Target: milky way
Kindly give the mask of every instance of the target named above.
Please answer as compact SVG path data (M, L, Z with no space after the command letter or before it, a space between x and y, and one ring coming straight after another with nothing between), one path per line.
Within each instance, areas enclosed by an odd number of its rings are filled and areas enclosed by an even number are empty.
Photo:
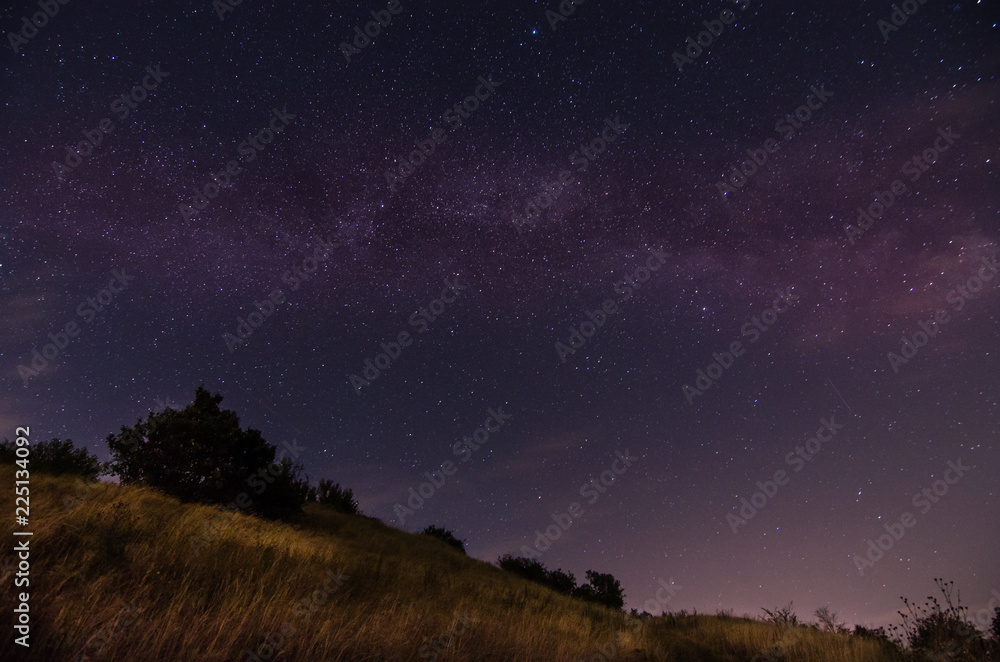
M630 607L642 608L663 580L680 586L669 608L749 612L793 601L801 616L826 603L850 622L892 621L901 596L927 596L935 576L954 579L968 604L980 609L1000 586L997 481L997 258L998 30L988 3L911 0L909 14L882 2L835 4L595 2L377 3L336 8L300 3L189 2L108 8L70 2L33 29L37 4L23 2L3 14L0 268L3 306L1 436L30 423L36 438L68 437L107 458L106 435L167 404L183 405L203 383L273 444L295 438L307 473L352 487L364 512L410 532L441 524L469 542L469 554L485 560L532 549L549 568L610 572L623 581Z

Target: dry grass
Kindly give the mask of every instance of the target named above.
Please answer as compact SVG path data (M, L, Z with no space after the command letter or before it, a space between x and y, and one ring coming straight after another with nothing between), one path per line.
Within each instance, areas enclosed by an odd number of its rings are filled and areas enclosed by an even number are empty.
M72 660L82 651L92 660L246 660L274 632L272 660L429 660L432 653L421 645L450 631L459 615L474 619L437 660L543 660L550 662L589 660L618 637L622 645L614 660L748 660L780 643L788 661L876 662L890 659L874 642L802 628L790 631L759 621L709 616L666 617L642 623L609 609L568 598L462 555L442 542L426 536L406 534L370 519L340 514L316 505L308 507L305 519L297 525L277 524L239 515L226 516L227 527L195 557L189 538L220 514L216 508L183 504L152 490L100 484L70 512L62 498L75 492L74 479L32 474L31 659ZM0 646L3 660L20 651L7 635ZM13 485L13 466L0 465L4 485ZM312 613L295 605L313 596ZM338 588L333 578L340 568L347 577ZM4 489L6 505L13 511L12 490ZM130 601L138 613L122 608ZM0 618L8 623L10 608Z

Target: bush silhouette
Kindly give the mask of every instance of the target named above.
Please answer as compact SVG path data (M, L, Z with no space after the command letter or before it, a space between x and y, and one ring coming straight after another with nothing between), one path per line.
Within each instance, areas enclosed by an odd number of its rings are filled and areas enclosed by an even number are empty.
M101 465L96 456L87 452L86 447L77 449L69 439L61 441L54 437L52 440L29 444L28 464L31 471L41 472L53 475L75 474L94 481L101 472ZM14 464L19 458L16 453L17 447L15 443L5 439L0 445L0 462Z
M904 597L903 601L907 611L898 611L903 620L902 625L892 627L893 636L898 643L908 645L919 660L939 660L951 662L981 662L998 659L990 650L990 643L968 618L968 609L961 605L960 595L954 594L954 582L946 582L940 578L934 578L935 582L944 599L943 605L935 596L929 596L923 605L918 606Z
M548 585L558 592L566 594L571 594L577 587L575 576L571 573L562 572L561 568L548 572L547 581Z
M534 560L521 557L514 557L508 553L499 558L497 564L499 568L515 574L529 581L545 585L548 585L548 572L542 564Z
M586 575L590 587L593 592L593 596L588 598L593 601L605 605L614 609L619 609L623 608L625 595L622 587L619 581L610 574L587 570Z
M798 618L792 608L791 601L787 606L776 608L773 610L762 608L767 616L765 620L779 625L796 626L799 624Z
M354 498L352 489L342 489L339 484L327 479L320 479L316 487L310 486L308 489L307 500L330 506L341 512L355 514L359 514L359 504Z
M560 569L549 571L537 560L505 554L498 559L497 565L502 569L518 575L525 579L548 587L562 594L605 605L614 609L621 609L624 605L624 592L619 581L611 575L588 570L586 574L589 583L577 586L574 575Z
M432 525L425 528L421 533L434 537L459 550L463 553L467 555L465 548L465 542L459 539L451 532L442 527Z
M828 606L823 606L816 609L814 613L818 620L818 624L821 629L828 632L839 632L846 631L845 624L838 620L838 616L836 612L832 612Z
M883 627L870 628L860 625L855 625L853 632L853 636L875 640L888 644L892 643L888 635Z
M218 408L223 397L199 387L191 404L179 411L169 408L162 412L149 414L146 421L139 420L132 428L122 427L120 434L108 436L107 441L112 457L105 470L117 476L123 485L140 484L153 487L184 501L211 503L228 503L243 491L251 498L250 512L266 517L287 519L299 513L307 496L308 484L299 477L300 468L286 458L275 464L276 448L265 441L258 430L241 430L236 413Z

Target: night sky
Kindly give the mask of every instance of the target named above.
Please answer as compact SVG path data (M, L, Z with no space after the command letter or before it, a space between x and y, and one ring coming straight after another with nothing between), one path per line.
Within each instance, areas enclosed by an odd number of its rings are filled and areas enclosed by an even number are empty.
M582 2L530 1L347 3L193 1L65 4L37 30L22 23L39 5L25 0L2 11L0 181L1 437L29 424L34 439L68 438L108 459L105 436L163 406L184 406L202 383L271 443L293 449L311 479L331 478L353 489L363 511L410 532L443 524L484 561L539 545L546 567L612 572L640 611L662 581L682 587L667 608L752 614L792 601L801 618L827 603L851 624L893 622L902 595L923 601L937 576L955 580L965 603L979 610L1000 587L998 284L1000 33L993 3L909 0L894 18L891 2Z

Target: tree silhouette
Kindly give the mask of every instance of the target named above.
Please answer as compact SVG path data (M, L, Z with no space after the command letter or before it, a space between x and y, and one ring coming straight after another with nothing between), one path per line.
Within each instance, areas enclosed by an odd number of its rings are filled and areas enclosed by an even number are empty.
M241 492L247 495L251 503L248 510L264 517L287 518L300 512L309 486L298 477L299 468L287 458L275 465L276 448L265 441L258 430L241 430L236 413L218 408L223 398L200 386L196 391L194 401L182 410L167 409L158 413L150 413L145 421L140 420L131 428L122 427L120 434L108 436L107 441L112 457L105 470L117 476L122 484L140 484L153 487L187 502L224 503L235 499Z
M588 569L586 576L594 594L592 600L605 605L619 610L623 607L625 595L622 587L619 581L610 574L596 572Z

